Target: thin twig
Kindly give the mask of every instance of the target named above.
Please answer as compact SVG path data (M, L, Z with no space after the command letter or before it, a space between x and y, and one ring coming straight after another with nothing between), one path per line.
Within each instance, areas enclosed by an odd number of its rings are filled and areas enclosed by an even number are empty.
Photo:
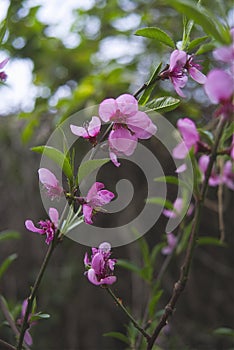
M21 329L17 346L17 350L21 350L22 348L24 338L26 330L29 328L28 319L30 314L32 310L33 302L34 300L39 287L43 276L49 261L56 246L58 242L57 238L58 238L59 231L58 231L54 239L48 249L35 282L30 294L27 300L28 302L23 321Z
M223 213L223 183L220 183L218 187L218 194L217 192L218 198L218 211L219 223L220 237L220 241L223 242L224 242L225 238L225 229ZM220 166L223 172L223 166L224 164L223 159L224 158L220 159Z
M109 287L104 288L107 290L107 291L115 301L119 307L120 307L130 320L133 324L135 328L139 330L146 339L148 341L150 339L150 335L143 329L129 312L124 306L122 302L114 293Z
M16 348L10 344L6 342L1 339L0 340L0 346L1 344L4 348L5 349L12 350L16 350Z
M200 226L201 212L206 194L208 189L208 183L217 154L217 151L220 140L225 124L225 120L221 118L218 126L215 140L211 154L204 181L201 189L200 198L197 198L195 208L195 214L194 218L187 250L183 265L181 267L179 280L175 283L173 291L171 298L165 308L162 316L151 337L148 342L147 350L151 350L159 334L162 329L167 323L168 318L172 315L175 309L175 305L186 285L192 261L194 251L198 234L198 231Z

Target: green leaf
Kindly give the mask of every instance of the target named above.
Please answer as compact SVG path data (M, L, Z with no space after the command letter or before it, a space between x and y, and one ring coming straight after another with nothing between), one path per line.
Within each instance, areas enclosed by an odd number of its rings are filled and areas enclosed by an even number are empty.
M53 147L47 146L39 146L31 148L32 151L45 155L49 158L53 160L63 171L66 176L70 179L74 178L73 177L72 169L69 161L66 155L64 154L59 150Z
M119 332L109 332L102 335L106 337L111 337L119 340L127 344L128 346L129 344L129 342L128 337L123 334Z
M229 336L234 338L234 330L226 327L221 327L215 330L214 331L213 333L217 335Z
M15 239L19 239L20 237L20 236L19 232L15 231L7 230L3 230L5 231L0 232L0 242L6 240Z
M3 262L0 267L0 278L1 278L11 264L17 257L19 255L15 254L11 254L13 255L8 256Z
M46 319L50 318L50 315L45 313L38 312L38 313L32 315L30 319L32 321L36 321L42 319Z
M205 32L215 38L219 43L227 44L231 43L231 38L229 33L227 29L223 27L216 17L204 7L193 2L188 0L174 0L169 2L175 9L188 17L201 26Z
M4 38L7 28L7 21L5 18L4 22L3 20L0 26L0 44L1 44Z
M150 256L151 262L151 264L154 265L155 263L156 258L158 254L161 250L165 244L164 243L160 243L156 245L155 245L151 252L151 258Z
M214 141L214 137L212 133L210 131L201 129L199 129L201 128L197 129L199 133L207 143L211 146L212 146Z
M221 247L226 247L227 245L223 242L216 238L212 237L204 236L206 237L202 237L198 238L198 245L213 245Z
M117 261L117 265L122 267L126 269L136 273L140 275L141 269L133 263L125 260L123 259L118 259Z
M200 46L200 48L196 51L195 55L200 55L208 52L213 51L213 49L217 46L212 42L208 43Z
M147 28L142 28L137 30L135 33L135 35L136 35L153 39L155 39L161 42L170 47L175 48L175 44L171 37L165 32L159 28L157 27L145 27Z
M153 198L148 198L146 202L152 204L157 204L161 206L166 208L167 209L173 210L173 204L168 200L163 199L165 198L157 197L151 197Z
M182 236L176 248L176 254L178 255L186 248L187 244L191 231L193 222L191 221L184 229L182 235Z
M152 318L154 317L152 316L154 316L157 305L163 293L163 290L159 290L151 299L149 305L149 317Z
M206 40L208 39L208 36L202 36L204 37L197 38L191 41L188 46L187 49L188 53L189 52L194 49L194 48L198 46Z
M147 86L143 93L139 99L138 103L142 106L144 106L147 102L149 99L152 92L154 88L154 83L158 80L158 76L160 72L162 64L161 62L155 69L149 80L146 84Z
M89 160L81 164L78 170L78 176L77 174L78 180L78 184L80 184L82 180L95 170L110 161L109 157L108 159L99 159Z
M146 106L149 110L147 111L156 111L161 113L164 112L164 113L167 112L171 111L178 107L181 101L178 99L171 97L162 97L155 99L147 103Z

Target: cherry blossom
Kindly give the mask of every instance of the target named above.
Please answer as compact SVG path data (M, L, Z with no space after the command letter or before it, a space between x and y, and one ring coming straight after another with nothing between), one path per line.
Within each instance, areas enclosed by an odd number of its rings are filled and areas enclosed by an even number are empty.
M38 170L39 178L40 182L41 182L46 190L48 195L52 200L57 197L60 197L63 192L63 188L59 185L59 182L55 175L49 170L45 168L41 168Z

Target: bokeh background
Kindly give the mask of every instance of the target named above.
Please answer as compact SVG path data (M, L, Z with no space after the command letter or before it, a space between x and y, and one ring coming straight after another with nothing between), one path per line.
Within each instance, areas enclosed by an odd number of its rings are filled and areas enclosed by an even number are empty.
M6 21L7 28L0 53L0 59L11 57L5 70L8 75L6 84L0 86L0 191L1 195L0 210L0 230L13 230L20 233L20 239L0 243L0 263L10 254L17 252L18 257L0 283L0 293L6 297L12 306L27 296L46 251L46 246L42 238L25 230L24 219L31 218L36 221L46 215L40 197L37 173L41 156L30 151L30 147L44 144L57 124L78 110L98 103L107 97L115 97L126 92L134 93L147 79L155 66L161 61L167 64L170 53L169 49L155 41L135 36L134 31L141 27L156 25L171 34L176 42L182 39L182 17L164 1L118 0L109 1L101 0L70 0L66 1L56 0L0 0L0 21ZM91 285L84 276L83 257L88 248L67 239L56 251L44 278L38 296L39 309L51 314L51 319L39 322L32 332L34 341L33 350L75 350L124 349L123 343L102 335L111 331L124 331L128 321L103 289ZM234 328L234 278L233 193L225 187L224 215L227 247L197 246L191 275L186 290L178 303L175 315L171 320L168 332L162 336L162 349L227 350L233 346L232 338L214 335L213 330L220 327ZM191 81L186 89L187 103L182 103L178 109L164 115L174 124L179 117L189 116L201 123L210 123L214 107L210 105L201 87ZM143 315L148 287L139 278L122 268L117 267L118 282L114 287L115 292L132 310L137 317ZM200 234L219 238L220 234L217 211L217 189L211 189L203 215ZM158 307L163 308L170 295L184 254L174 257L162 281L162 286L165 290ZM203 1L218 17L224 13L230 25L234 25L232 1L211 1ZM138 241L127 246L114 249L113 256L131 260L142 265ZM163 240L166 220L163 216L146 236L150 248ZM170 160L161 144L153 144L165 172L170 173ZM157 97L173 93L171 85L164 81L158 85L154 92ZM211 52L200 55L205 73L214 65ZM1 324L0 337L14 343L10 330ZM160 254L155 267L155 276L166 257ZM133 168L132 176L138 189L142 185ZM193 37L204 35L200 27L196 27ZM136 206L145 199L140 196ZM117 176L124 176L124 168ZM0 310L0 322L4 321ZM108 172L115 174L112 167Z

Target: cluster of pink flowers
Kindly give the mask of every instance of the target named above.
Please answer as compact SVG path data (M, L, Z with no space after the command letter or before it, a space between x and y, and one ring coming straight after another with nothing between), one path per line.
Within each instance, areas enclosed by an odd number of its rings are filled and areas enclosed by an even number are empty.
M116 282L117 278L113 274L114 268L116 263L116 259L110 259L111 253L111 246L108 242L104 242L100 244L98 248L92 248L92 254L90 260L86 252L84 259L84 265L87 270L85 273L89 281L95 285L110 285Z
M188 80L188 74L198 83L203 84L206 82L206 77L201 71L201 66L194 62L194 55L188 55L185 51L181 50L174 50L171 54L169 67L160 74L161 80L170 79L173 85L175 90L180 97L185 97L181 89L185 86Z
M72 133L89 140L92 144L96 145L96 139L101 129L101 120L106 123L112 123L112 128L109 134L108 138L109 152L111 161L119 168L120 164L117 157L123 155L129 156L132 155L137 145L138 139L148 139L157 132L157 128L156 127L146 113L139 111L138 102L135 97L129 94L124 94L115 99L111 98L103 100L99 107L99 115L100 119L96 116L94 116L89 124L85 124L84 127L80 127L73 125L70 126Z

